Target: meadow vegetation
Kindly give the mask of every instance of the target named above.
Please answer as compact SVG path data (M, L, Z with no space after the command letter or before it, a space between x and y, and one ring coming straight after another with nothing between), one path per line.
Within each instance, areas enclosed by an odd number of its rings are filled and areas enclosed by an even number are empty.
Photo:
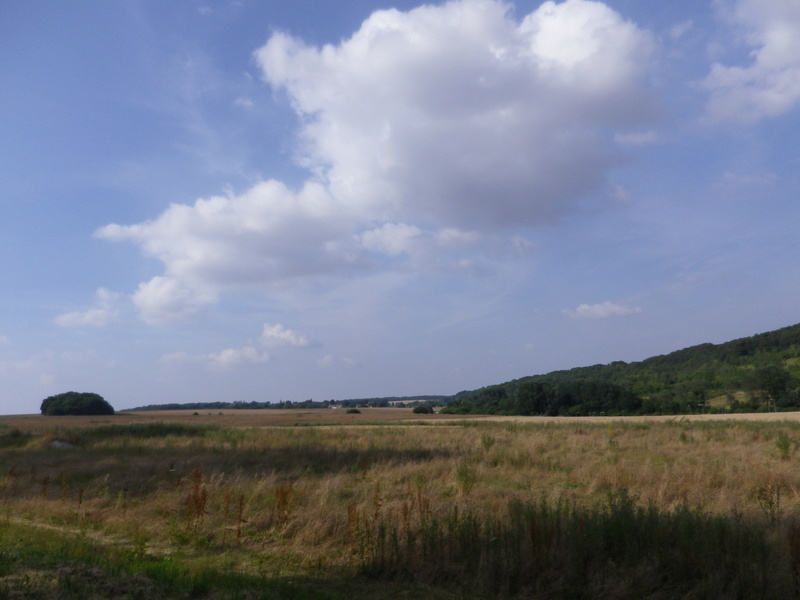
M0 598L440 598L507 597L546 598L795 598L800 572L800 424L786 420L479 420L456 417L422 420L410 410L366 409L359 414L313 415L267 411L248 419L246 415L116 415L102 419L3 418L0 427ZM386 414L403 415L408 421L388 421Z

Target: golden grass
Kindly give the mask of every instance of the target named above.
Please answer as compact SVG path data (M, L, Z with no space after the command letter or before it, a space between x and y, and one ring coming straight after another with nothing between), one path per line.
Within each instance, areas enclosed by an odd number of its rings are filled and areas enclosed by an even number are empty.
M238 569L248 572L312 573L351 566L360 522L378 515L397 522L411 511L447 515L455 505L486 515L501 513L510 500L568 502L591 507L621 488L639 501L669 510L683 505L719 514L735 511L754 519L781 520L800 515L799 413L716 416L611 418L524 418L413 415L410 409L382 408L349 415L343 410L159 412L120 413L111 417L62 417L16 416L0 418L0 439L17 429L32 436L0 447L0 516L75 532L88 532L154 553L226 553ZM96 430L106 426L184 424L185 431L161 436L103 435ZM71 441L73 449L52 448L53 440Z
M355 425L401 423L448 423L470 421L494 423L547 424L551 425L583 423L596 424L622 423L703 422L713 421L736 422L800 422L800 412L647 416L621 417L540 417L439 414L432 415L413 414L410 408L360 408L361 414L349 414L343 409L231 410L121 411L112 416L69 416L47 417L40 415L0 415L0 425L31 432L110 425L141 424L163 422L243 427L295 426L314 425Z

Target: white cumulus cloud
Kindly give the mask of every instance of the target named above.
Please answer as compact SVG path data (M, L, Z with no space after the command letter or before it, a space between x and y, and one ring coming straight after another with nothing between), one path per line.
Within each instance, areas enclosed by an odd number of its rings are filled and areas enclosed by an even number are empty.
M654 124L657 112L648 88L652 36L601 3L584 0L545 3L519 20L509 4L495 0L456 0L437 6L425 6L406 12L391 10L374 12L349 39L319 49L285 33L275 33L255 54L266 83L287 96L300 121L297 161L309 170L309 180L295 190L276 180L262 181L242 193L198 199L194 204L173 204L153 220L131 225L109 224L95 233L104 240L133 242L164 265L164 273L140 285L132 299L143 321L157 324L196 316L225 291L246 286L268 291L333 275L347 276L407 260L416 270L481 264L480 253L495 255L499 237L509 238L505 246L518 248L519 230L549 221L576 207L583 195L607 189L605 173L619 161L614 135L639 132ZM463 255L464 244L471 244L469 257Z
M400 224L388 223L380 227L372 230L366 231L360 235L360 240L363 247L369 250L380 252L393 256L410 251L416 240L422 235L422 231L418 227L409 225L402 223Z
M141 319L148 324L157 325L196 316L202 312L203 306L212 302L216 299L216 295L212 292L202 289L192 289L186 286L178 278L157 276L147 282L141 283L133 295L132 299L139 312Z
M333 194L383 219L429 219L445 226L481 227L540 223L563 211L583 193L597 189L616 157L602 134L608 129L625 131L651 121L654 107L644 89L652 38L603 4L581 0L547 2L519 22L514 19L508 4L492 0L465 0L403 12L392 10L375 12L352 37L335 46L316 48L286 34L276 33L256 55L268 83L285 91L303 123L301 161L326 179Z
M265 324L261 338L261 342L266 345L287 345L299 347L307 346L309 342L305 335L292 330L285 327L281 324Z
M575 309L566 309L562 310L562 314L572 319L603 319L611 317L619 317L640 314L644 311L639 307L633 307L608 301L597 304L581 304Z
M744 43L751 48L749 64L727 66L716 62L703 83L711 93L707 108L707 116L711 121L749 123L763 118L781 115L795 108L800 101L800 3L795 0L740 0L732 5L729 16L733 24L744 30Z
M234 286L275 283L351 268L358 262L357 249L349 236L350 231L342 225L346 213L320 185L308 184L297 194L278 181L261 182L241 195L200 199L193 206L174 204L155 220L129 226L108 225L95 232L98 237L114 241L132 241L141 245L146 255L160 259L166 267L166 273L140 285L133 299L144 322L157 324L194 316L206 305L216 302L218 290Z
M262 364L268 362L270 357L268 353L261 351L252 346L246 346L239 349L226 349L216 354L209 355L209 361L211 365L221 368L230 368L244 364Z
M119 318L119 311L116 307L116 303L123 295L115 293L103 288L99 288L95 295L95 305L91 308L84 311L77 311L65 313L57 316L54 321L58 325L64 327L105 327Z

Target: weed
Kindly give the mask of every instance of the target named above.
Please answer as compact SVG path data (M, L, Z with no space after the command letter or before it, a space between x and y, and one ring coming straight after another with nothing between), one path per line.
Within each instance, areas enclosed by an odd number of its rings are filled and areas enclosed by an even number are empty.
M245 502L244 495L241 495L239 499L237 512L236 519L236 530L237 540L241 540L242 536L242 526L245 522L244 515L244 506Z
M191 486L185 501L185 507L187 523L187 528L195 530L201 525L205 517L208 498L207 489L203 482L203 475L202 470L196 466L191 475Z
M283 525L288 521L291 510L291 498L293 491L293 483L291 482L286 485L281 485L276 489L275 496L275 520L279 525Z
M779 430L775 444L775 445L779 452L779 457L783 460L787 460L790 458L792 449L792 442L788 435L783 430Z
M477 477L474 468L465 462L460 462L456 468L456 479L458 487L462 494L466 496L469 495L476 483Z
M776 526L782 516L781 497L781 484L763 484L756 487L753 494L755 500L767 519L771 526Z
M642 597L645 591L657 587L674 590L676 597L720 597L724 589L733 597L772 597L785 593L788 581L772 571L772 563L777 557L767 544L766 536L756 528L735 526L733 520L697 512L684 507L674 512L664 512L651 505L641 507L624 488L610 493L605 505L581 509L571 504L513 501L504 513L494 516L453 508L447 516L400 524L384 521L367 532L372 538L363 541L363 572L371 576L392 579L408 577L427 583L438 582L480 594L506 596L534 594L538 597L605 597L608 590L621 585L626 592L619 597Z
M12 428L8 431L0 434L0 448L15 448L25 446L32 437L30 433L23 432L17 428Z

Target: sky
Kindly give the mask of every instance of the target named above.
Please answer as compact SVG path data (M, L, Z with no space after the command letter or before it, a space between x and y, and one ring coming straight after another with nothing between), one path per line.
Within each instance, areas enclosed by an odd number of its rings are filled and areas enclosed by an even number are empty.
M405 0L173 0L35 0L4 0L0 13L0 414L36 414L44 397L71 390L99 393L117 409L176 402L316 400L454 393L554 370L617 361L635 361L705 342L719 343L800 322L800 0L566 0L562 2L467 0L421 4Z

